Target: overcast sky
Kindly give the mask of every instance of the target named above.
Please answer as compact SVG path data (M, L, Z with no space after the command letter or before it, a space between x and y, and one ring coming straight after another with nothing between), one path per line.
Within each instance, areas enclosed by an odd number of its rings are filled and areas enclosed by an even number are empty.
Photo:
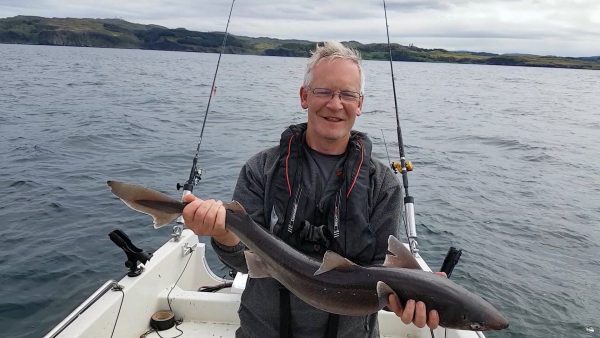
M404 45L413 44L420 47L505 53L530 53L543 55L584 56L600 55L600 0L387 0L391 40ZM382 2L375 0L281 0L277 1L257 0L236 0L230 27L231 34L257 37L261 36L315 40L356 40L363 43L386 42L384 14ZM50 17L66 17L119 18L138 23L157 24L171 28L183 27L190 30L209 31L224 31L231 1L227 0L49 0L0 0L0 17L9 17L17 15L32 15Z

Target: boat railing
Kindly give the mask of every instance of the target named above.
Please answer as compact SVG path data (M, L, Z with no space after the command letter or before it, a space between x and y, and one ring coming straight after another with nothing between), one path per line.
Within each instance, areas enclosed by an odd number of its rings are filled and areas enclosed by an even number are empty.
M110 290L119 284L115 280L110 280L106 282L89 297L81 304L68 316L62 321L52 330L43 337L45 338L55 338L67 327L99 299Z

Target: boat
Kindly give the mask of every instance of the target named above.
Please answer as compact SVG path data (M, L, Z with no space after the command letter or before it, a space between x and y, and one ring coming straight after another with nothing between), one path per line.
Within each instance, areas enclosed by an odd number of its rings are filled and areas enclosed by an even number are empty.
M46 335L45 338L84 337L88 338L129 337L235 337L235 332L239 325L238 310L241 295L248 276L237 272L233 281L220 278L212 272L206 260L206 247L191 230L185 229L161 246L145 263L139 262L130 268L129 274L118 280L110 280L106 282ZM395 337L428 338L434 337L457 338L484 338L483 332L448 329L439 327L431 332L429 328L419 328L412 324L405 325L394 313L381 310L379 314L380 337L390 338ZM153 320L161 325L176 322L174 326L158 332L150 325ZM169 311L175 316L161 321L156 315L162 311ZM424 260L417 254L416 259L424 270L431 271ZM201 290L216 290L214 293ZM136 277L131 271L138 271Z
M46 335L45 338L66 337L112 337L234 337L239 324L237 312L248 275L237 272L233 281L220 278L211 271L206 259L206 247L191 230L185 229L181 218L173 228L172 238L151 255L134 245L126 234L119 230L113 231L109 236L128 256L126 264L130 270L123 278L106 282ZM419 328L413 324L405 324L392 312L380 310L378 315L380 336L385 338L400 337L423 338L437 337L454 338L485 338L482 332L450 329L439 327L434 330ZM432 271L419 254L414 218L413 200L408 193L406 173L412 165L404 160L404 149L398 124L401 163L390 162L395 172L401 172L405 182L405 224L409 243L405 245L424 271ZM211 97L215 90L215 80L227 37L229 24L235 0L233 0L213 81L198 146L188 181L182 186L184 194L192 192L193 188L200 180L201 170L196 167ZM394 77L390 48L390 61L392 81ZM396 115L398 123L398 109L396 101Z

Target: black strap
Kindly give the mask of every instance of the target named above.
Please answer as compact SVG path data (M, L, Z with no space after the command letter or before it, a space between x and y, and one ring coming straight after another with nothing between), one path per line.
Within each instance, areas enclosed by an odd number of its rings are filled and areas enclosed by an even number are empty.
M330 313L329 316L326 332L324 338L337 338L337 335L339 323L339 315Z
M290 295L289 291L281 285L279 286L280 308L280 338L292 338L291 327L291 316L290 299Z

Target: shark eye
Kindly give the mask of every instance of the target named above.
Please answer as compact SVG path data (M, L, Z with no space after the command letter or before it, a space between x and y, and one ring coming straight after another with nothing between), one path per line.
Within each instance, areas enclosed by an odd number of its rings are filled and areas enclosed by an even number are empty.
M479 330L481 327L482 326L478 323L474 323L470 325L470 328L473 330Z

